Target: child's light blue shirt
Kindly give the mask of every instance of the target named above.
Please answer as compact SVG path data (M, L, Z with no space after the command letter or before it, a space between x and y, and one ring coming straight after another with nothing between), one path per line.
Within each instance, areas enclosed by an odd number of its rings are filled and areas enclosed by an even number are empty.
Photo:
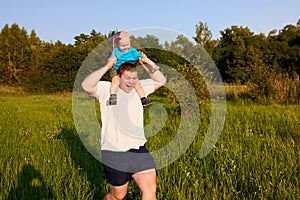
M133 62L137 60L141 57L141 53L139 53L136 49L131 47L126 53L120 51L118 47L115 47L113 52L111 56L116 56L117 60L117 61L116 65L112 67L112 69L117 70L119 69L120 65L126 62L135 63Z

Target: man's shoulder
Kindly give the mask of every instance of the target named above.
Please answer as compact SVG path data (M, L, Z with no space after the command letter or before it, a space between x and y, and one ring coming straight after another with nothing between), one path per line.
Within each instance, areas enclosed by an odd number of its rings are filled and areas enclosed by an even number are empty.
M143 79L139 80L142 87L147 95L148 95L154 92L154 81L151 79Z
M97 85L98 91L101 90L101 91L105 91L105 89L110 87L111 83L112 82L106 81L99 81Z
M102 80L97 83L99 84L106 85L110 85L112 83L109 81L102 81Z
M148 79L140 79L139 81L142 85L146 84L150 84L154 82L153 81L151 78L146 78Z
M97 87L96 94L94 95L99 101L107 99L109 95L109 90L111 83L112 82L106 81L99 81L97 85Z

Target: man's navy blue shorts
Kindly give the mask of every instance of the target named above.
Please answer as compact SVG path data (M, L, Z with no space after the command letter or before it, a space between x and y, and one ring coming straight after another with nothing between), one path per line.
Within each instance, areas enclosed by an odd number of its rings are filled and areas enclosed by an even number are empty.
M116 152L104 150L101 151L102 155L102 161L104 169L106 179L108 183L114 186L119 186L124 185L127 181L132 180L132 175L136 173L151 169L155 169L156 168L154 160L152 156L148 150L145 146L142 146L138 149L131 149L125 152Z

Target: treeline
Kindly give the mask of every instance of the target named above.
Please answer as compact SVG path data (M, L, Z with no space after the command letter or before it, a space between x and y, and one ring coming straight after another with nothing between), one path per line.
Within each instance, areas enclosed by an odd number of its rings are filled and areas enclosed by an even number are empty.
M299 86L300 62L300 19L296 25L287 25L280 30L273 30L266 35L261 33L257 35L246 27L231 26L220 32L221 36L218 40L212 39L212 34L206 23L200 22L195 26L195 43L190 41L182 35L178 36L176 40L170 43L160 44L158 38L148 35L142 38L134 38L132 45L137 48L141 47L145 44L162 49L184 51L200 46L204 47L215 63L221 73L223 80L227 83L244 84L248 85L251 91L248 95L252 98L266 98L274 101L281 98L280 102L289 103L297 103L300 97ZM33 30L29 33L23 28L20 28L17 24L7 25L2 28L0 35L0 85L20 86L31 92L49 92L72 91L75 78L78 70L84 60L93 49L99 44L107 40L107 35L92 30L89 35L83 33L74 37L74 44L65 44L60 41L52 42L46 41L42 41ZM183 63L181 58L174 56L170 62L170 56L164 56L159 52L148 50L148 52L155 61L161 63L167 63L183 70L183 72L188 63ZM195 86L198 80L197 77L193 79ZM199 78L199 83L204 81Z

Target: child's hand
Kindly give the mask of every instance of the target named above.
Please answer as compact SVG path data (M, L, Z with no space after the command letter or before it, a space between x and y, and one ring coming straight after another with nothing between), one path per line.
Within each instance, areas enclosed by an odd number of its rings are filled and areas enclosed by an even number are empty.
M146 64L151 64L152 62L146 55L145 53L141 52L140 52L142 56L139 58L139 62L141 65Z
M143 52L139 51L141 54L142 55L141 58L147 58L146 54Z

